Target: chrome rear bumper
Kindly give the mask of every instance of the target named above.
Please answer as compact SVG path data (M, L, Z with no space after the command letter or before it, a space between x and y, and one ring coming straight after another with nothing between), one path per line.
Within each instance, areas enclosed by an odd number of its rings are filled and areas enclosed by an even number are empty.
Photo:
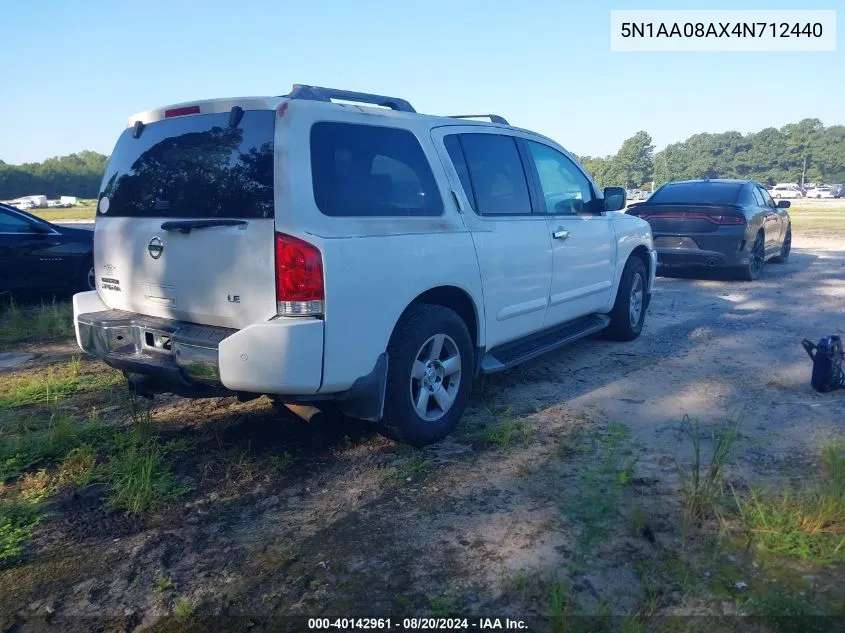
M80 343L85 351L98 357L111 366L128 374L136 374L153 379L162 385L162 390L179 393L192 387L222 390L219 371L218 344L237 330L158 318L117 310L108 311L79 314L77 320Z

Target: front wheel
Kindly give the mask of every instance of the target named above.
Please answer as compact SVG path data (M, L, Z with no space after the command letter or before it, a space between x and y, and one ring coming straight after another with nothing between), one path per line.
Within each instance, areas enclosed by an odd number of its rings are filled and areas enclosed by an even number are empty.
M632 255L626 263L620 281L614 306L610 314L611 320L609 327L605 331L605 336L611 340L628 341L635 339L640 335L644 322L647 302L646 298L647 278L646 267L640 258Z
M787 263L791 250L791 244L792 238L791 229L791 225L788 225L779 255L771 259L772 262L782 264Z
M379 423L386 435L416 447L420 447L439 441L455 428L468 403L474 372L473 344L467 326L457 313L444 306L421 304L412 307L401 319L388 345L388 370L383 420Z

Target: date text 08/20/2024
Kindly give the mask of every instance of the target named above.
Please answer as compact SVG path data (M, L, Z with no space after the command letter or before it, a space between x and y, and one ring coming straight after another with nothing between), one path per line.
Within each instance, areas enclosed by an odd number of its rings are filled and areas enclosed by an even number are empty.
M524 621L505 618L405 618L401 620L385 618L308 618L308 630L353 631L404 630L408 631L419 630L445 630L460 631L483 630L527 630L527 625Z

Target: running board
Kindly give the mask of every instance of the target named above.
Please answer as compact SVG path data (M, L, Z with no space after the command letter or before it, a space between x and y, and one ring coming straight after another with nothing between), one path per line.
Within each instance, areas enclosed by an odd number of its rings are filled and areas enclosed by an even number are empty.
M592 314L550 329L539 332L526 338L511 342L490 350L482 357L480 370L481 374L491 374L503 371L557 349L575 341L605 329L610 323L610 318L605 315Z

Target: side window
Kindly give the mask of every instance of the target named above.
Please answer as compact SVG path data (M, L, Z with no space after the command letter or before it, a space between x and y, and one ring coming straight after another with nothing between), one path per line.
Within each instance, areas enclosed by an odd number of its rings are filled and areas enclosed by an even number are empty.
M443 204L431 168L419 142L411 132L396 128L333 122L320 122L313 125L311 131L311 158L313 187L315 202L322 213L329 216L437 216L443 213Z
M592 206L593 192L588 180L572 161L562 153L548 146L532 141L527 141L527 145L536 166L545 202L547 213L556 215L589 212Z
M773 200L770 194L766 191L758 187L758 192L762 197L765 205L771 207L777 207Z
M477 205L473 191L465 158L458 135L453 135L444 136L444 145L455 167L467 198L470 202L473 209L477 210Z
M17 215L0 209L0 233L8 233L25 234L34 233L31 224L21 217Z
M755 187L751 186L743 186L741 189L737 200L738 204L745 206L752 206L756 204L761 204L756 200L754 191Z
M459 134L468 174L474 196L475 211L482 215L528 215L532 213L528 187L524 170L514 137L504 135L478 133Z
M754 199L754 203L758 206L764 206L764 200L762 195L758 187L755 186L750 188Z

